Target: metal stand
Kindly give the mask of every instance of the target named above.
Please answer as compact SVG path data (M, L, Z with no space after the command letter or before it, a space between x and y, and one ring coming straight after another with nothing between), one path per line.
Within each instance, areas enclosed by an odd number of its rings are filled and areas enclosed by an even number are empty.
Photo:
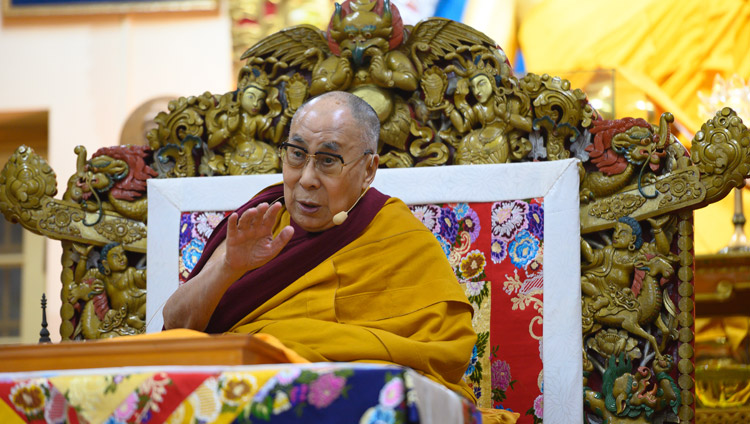
M746 221L743 210L742 192L743 188L735 188L735 204L734 213L732 221L735 227L735 230L728 245L719 251L719 253L750 252L750 245L744 232L744 225Z
M50 333L47 329L48 324L46 318L46 305L47 301L46 296L43 292L41 301L42 313L42 320L39 343L50 343L51 341L50 336L49 338Z

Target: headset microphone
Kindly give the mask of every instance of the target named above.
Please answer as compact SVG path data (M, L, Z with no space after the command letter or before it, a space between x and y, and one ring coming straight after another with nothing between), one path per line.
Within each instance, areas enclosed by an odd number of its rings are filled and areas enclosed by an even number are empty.
M353 205L347 211L343 211L336 213L333 217L332 221L334 225L339 225L343 224L348 217L348 213L354 208L359 201L364 195L368 189L365 189L360 195Z
M348 214L347 211L342 211L336 214L335 214L332 220L335 226L336 225L340 225L348 218Z

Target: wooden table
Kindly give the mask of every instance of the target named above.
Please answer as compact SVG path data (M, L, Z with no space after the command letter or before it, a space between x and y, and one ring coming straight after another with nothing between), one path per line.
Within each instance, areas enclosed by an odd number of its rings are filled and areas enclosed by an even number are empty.
M9 372L60 369L98 368L124 366L163 365L241 365L282 363L290 362L284 351L254 336L242 334L208 335L189 337L157 337L158 333L154 335L135 336L117 339L32 345L14 345L0 348L0 372Z

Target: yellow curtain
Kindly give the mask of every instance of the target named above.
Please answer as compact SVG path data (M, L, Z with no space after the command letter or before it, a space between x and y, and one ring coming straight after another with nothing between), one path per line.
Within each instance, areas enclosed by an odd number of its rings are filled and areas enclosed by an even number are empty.
M528 70L532 72L555 72L604 68L617 70L646 92L651 101L661 109L671 111L689 133L695 133L706 118L698 115L698 91L710 92L716 73L727 77L735 73L747 79L750 73L750 0L717 0L709 2L700 0L615 0L603 1L547 0L537 4L522 17L518 37Z
M738 73L746 82L750 77L750 0L605 0L584 2L573 0L548 0L537 2L521 15L518 38L528 71L538 73L547 72L551 74L577 70L613 69L642 90L659 111L673 111L683 141L689 141L707 117L698 115L698 90L709 95L716 74L726 78ZM727 244L732 234L733 195L696 213L696 254L714 253ZM744 190L745 213L750 215L750 190Z

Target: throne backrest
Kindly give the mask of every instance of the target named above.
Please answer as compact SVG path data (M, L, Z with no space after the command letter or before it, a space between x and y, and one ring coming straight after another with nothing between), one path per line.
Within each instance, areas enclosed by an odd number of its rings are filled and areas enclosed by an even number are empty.
M500 407L543 417L542 406L543 393L581 393L580 316L579 252L577 240L579 236L578 203L578 177L576 160L566 160L557 162L379 170L373 185L381 191L404 200L416 215L435 234L475 310L473 324L479 338L465 377L483 407ZM151 180L149 184L149 207L152 211L148 240L149 281L159 281L158 287L148 286L148 331L161 330L161 306L193 267L210 231L228 211L235 208L266 186L280 181L281 175ZM578 397L556 395L546 402L546 418L580 416L581 404Z

